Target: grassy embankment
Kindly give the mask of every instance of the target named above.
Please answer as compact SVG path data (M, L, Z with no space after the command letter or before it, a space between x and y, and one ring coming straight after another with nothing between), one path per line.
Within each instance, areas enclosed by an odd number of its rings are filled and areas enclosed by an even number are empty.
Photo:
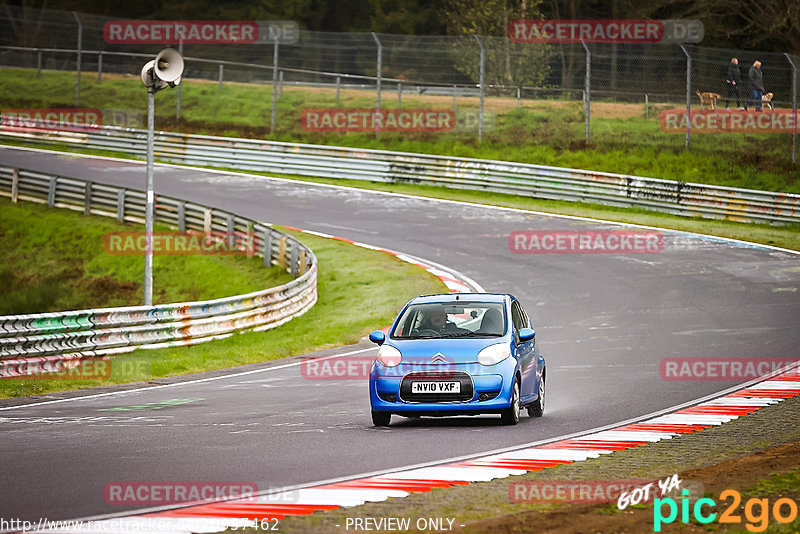
M388 324L403 304L416 294L444 292L446 288L438 279L385 253L368 250L337 241L297 233L298 238L311 247L319 260L318 303L301 318L266 332L238 334L222 340L195 346L141 351L113 357L112 374L107 380L0 380L0 397L12 397L144 380L210 370L264 361L348 343L353 343L370 330ZM110 255L105 252L103 237L106 232L142 230L138 226L96 216L85 217L74 212L25 203L14 206L7 199L0 199L0 246L5 251L0 266L4 295L0 300L1 314L141 304L142 256ZM277 268L266 270L261 259L238 256L156 256L154 260L155 302L174 302L221 297L263 289L289 281L291 276Z

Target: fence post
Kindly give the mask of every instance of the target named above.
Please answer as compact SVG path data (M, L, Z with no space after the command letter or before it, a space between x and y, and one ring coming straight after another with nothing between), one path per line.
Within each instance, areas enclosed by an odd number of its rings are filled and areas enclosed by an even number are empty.
M290 272L293 277L298 277L298 247L297 242L293 242L290 253Z
M207 237L211 235L212 227L212 212L211 208L204 208L204 233Z
M78 24L77 47L77 64L76 69L77 73L76 86L76 106L80 105L81 70L82 42L82 23L76 11L71 12Z
M178 210L177 214L179 233L186 233L185 206L185 202L181 200L178 204Z
M233 248L234 240L234 227L235 229L234 221L234 215L229 214L226 219L226 231L227 245L229 250Z
M177 93L176 116L176 124L180 120L181 110L181 99L182 87L185 83L180 83L177 87ZM179 53L183 58L183 42L182 37L179 42L178 49Z
M286 236L281 236L279 240L279 248L278 265L282 268L286 268L286 253L287 243Z
M282 100L283 91L284 75L284 71L280 69L279 74L279 93L278 98Z
M380 41L375 32L371 32L372 35L377 45L377 78L376 101L376 109L379 110L381 109L381 87L382 55L382 45Z
M268 228L264 230L263 235L262 241L263 247L263 252L264 266L268 268L272 266L272 231Z
M92 182L85 182L84 203L84 215L91 215L91 206L92 192L93 188L92 186Z
M273 69L272 83L273 87L271 112L270 127L270 133L274 133L276 122L276 110L277 88L278 64L279 50L278 37L277 32L274 37Z
M690 141L691 117L690 113L691 105L691 56L685 48L683 44L679 46L686 56L687 58L686 85L686 125L685 148L689 148Z
M98 82L99 84L102 80L102 64L103 52L99 50L98 55Z
M224 67L223 63L220 63L218 67L218 91L221 91L223 87L223 79Z
M457 86L455 83L453 86L453 110L454 114L457 114Z
M520 87L517 87L516 93L517 103L517 109L520 109L520 101L521 91Z
M584 100L585 128L585 144L588 145L590 138L590 124L591 102L591 52L583 40L581 41L586 53L586 70L585 77Z
M649 120L649 95L647 94L645 94L645 120Z
M12 178L11 199L12 203L18 203L19 181L19 169L14 168L12 171Z
M341 77L340 76L336 76L336 100L338 106L340 102Z
M300 250L299 255L298 275L301 276L305 274L306 270L306 252L305 248Z
M402 82L398 82L397 89L398 103L397 105L398 109L401 108L402 104Z
M482 139L483 126L484 118L484 100L485 60L485 50L483 45L478 36L474 35L480 47L480 103L479 116L478 135L479 143Z
M126 189L119 189L117 192L117 220L123 223L125 214L125 203Z
M797 98L797 79L798 75L797 71L797 67L792 60L788 53L784 53L785 56L792 67L793 71L792 82L792 95L793 125L792 150L792 162L796 164L797 131L798 129Z
M57 186L58 176L51 176L49 184L48 197L48 207L54 207Z
M37 78L41 77L42 63L42 53L41 49L37 49Z

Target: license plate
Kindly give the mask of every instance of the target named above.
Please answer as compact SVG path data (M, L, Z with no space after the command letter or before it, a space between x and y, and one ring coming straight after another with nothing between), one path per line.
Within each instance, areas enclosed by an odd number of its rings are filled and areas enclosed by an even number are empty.
M411 393L433 393L437 394L460 393L460 381L454 381L447 382L443 381L430 381L420 382L411 382Z

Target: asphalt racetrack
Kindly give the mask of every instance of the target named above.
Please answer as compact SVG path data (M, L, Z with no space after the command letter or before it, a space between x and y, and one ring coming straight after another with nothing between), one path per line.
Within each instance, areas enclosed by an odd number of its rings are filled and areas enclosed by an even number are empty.
M78 518L131 510L104 502L104 486L113 481L252 481L262 490L302 485L500 449L580 432L669 408L730 387L733 381L671 381L662 379L658 366L663 358L795 358L800 341L800 258L790 253L717 239L664 231L664 249L658 254L512 254L507 235L518 230L619 229L618 225L261 177L156 165L156 193L200 202L263 221L323 232L425 258L457 270L478 282L486 291L514 293L526 307L549 367L546 415L539 420L523 416L519 425L505 428L495 416L408 421L395 416L393 427L377 429L371 425L366 381L311 381L302 377L298 358L268 363L249 373L175 385L0 410L0 443L7 456L0 469L4 489L0 516L33 520ZM61 155L5 147L0 149L0 164L142 189L146 177L143 163ZM176 405L154 410L106 411L111 408L169 401ZM364 349L361 355L375 353L368 343L325 352L334 355Z

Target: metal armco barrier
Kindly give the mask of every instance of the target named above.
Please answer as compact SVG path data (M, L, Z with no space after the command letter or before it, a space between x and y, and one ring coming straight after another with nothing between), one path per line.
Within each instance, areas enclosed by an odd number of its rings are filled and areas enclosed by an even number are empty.
M726 219L745 222L800 223L800 195L769 192L608 173L520 163L364 149L161 132L155 136L155 154L159 159L178 163L330 178L351 179L396 183L409 183L506 193L546 199L587 202L622 207L636 207L678 215ZM13 130L8 128L0 129L0 139L27 140L40 143L56 143L98 150L109 150L145 157L147 131L106 127L84 132L67 132L30 128Z
M304 313L315 304L317 297L317 261L312 251L297 240L264 224L213 208L156 195L155 220L175 226L181 231L196 231L200 234L246 232L253 235L253 249L264 256L264 265L278 265L287 269L296 278L287 284L247 294L197 302L73 311L28 315L0 316L0 376L15 376L28 373L30 363L35 362L44 370L56 370L56 363L77 363L81 358L101 356L130 351L136 348L155 348L199 343L226 336L238 331L252 330L257 331L273 328ZM10 197L15 202L26 200L137 223L143 222L145 199L144 192L0 166L0 196Z

